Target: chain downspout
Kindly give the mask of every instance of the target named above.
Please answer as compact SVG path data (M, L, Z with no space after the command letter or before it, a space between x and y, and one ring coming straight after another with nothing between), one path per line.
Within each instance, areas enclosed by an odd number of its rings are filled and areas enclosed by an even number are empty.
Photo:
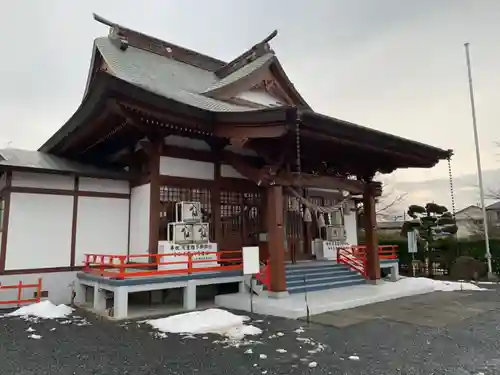
M449 184L450 190L452 210L453 217L455 218L456 209L455 206L455 200L453 183L453 179L451 163L451 155L449 155L447 159L448 165Z

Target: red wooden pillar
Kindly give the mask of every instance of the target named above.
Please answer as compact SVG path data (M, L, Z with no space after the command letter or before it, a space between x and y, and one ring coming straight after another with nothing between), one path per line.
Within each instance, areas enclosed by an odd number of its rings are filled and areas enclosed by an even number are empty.
M366 253L367 261L366 268L368 281L375 282L380 279L380 266L378 250L378 238L376 228L375 192L373 185L367 184L364 191L363 196L364 227L365 229Z
M268 242L270 279L270 291L278 295L286 292L285 264L284 247L285 235L283 205L283 187L274 185L267 188L267 211L266 218L268 234L267 238Z

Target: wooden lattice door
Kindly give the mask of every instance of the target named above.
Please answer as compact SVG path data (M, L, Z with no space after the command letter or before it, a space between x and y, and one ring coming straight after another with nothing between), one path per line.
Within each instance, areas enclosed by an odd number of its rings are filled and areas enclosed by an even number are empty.
M260 221L261 217L260 212L260 194L257 192L246 192L222 190L220 193L220 209L221 241L220 248L227 250L238 250L245 246L251 246L258 245L258 238L261 228Z

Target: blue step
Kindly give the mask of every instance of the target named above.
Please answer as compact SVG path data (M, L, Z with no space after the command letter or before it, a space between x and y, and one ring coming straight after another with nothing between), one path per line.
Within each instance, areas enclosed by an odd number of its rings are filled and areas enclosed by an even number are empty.
M289 293L300 293L324 290L365 284L365 280L359 273L352 270L347 266L343 264L337 264L333 262L313 262L315 261L296 264L288 264L285 268L287 289Z
M332 289L338 288L358 285L362 285L366 283L364 279L361 278L360 280L349 280L340 282L340 281L325 283L315 283L287 288L290 294L316 291Z
M350 273L339 275L323 275L314 277L308 276L304 279L303 277L301 278L291 279L287 278L286 281L287 287L306 284L326 283L331 282L354 280L359 280L358 274Z
M286 277L287 289L290 294L324 290L365 284L365 279L358 273L352 270L344 264L339 264L332 262L309 262L286 266Z

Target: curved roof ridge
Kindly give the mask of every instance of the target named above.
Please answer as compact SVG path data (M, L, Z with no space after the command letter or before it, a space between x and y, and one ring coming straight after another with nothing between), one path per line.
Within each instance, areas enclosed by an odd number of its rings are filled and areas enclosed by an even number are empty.
M270 53L267 53L238 69L214 84L203 92L204 95L221 98L230 97L239 93L240 92L250 88L261 80L263 75L271 64L272 64L275 58L274 54Z
M265 54L270 53L274 54L268 43L277 36L278 32L279 31L275 30L273 32L261 41L226 64L215 72L218 77L222 79L233 73L233 72L237 70Z
M164 50L169 49L176 50L183 52L182 59L178 57L172 56L173 58L181 60L183 62L211 71L215 71L221 68L227 64L226 62L208 55L178 45L143 33L126 27L108 20L94 13L92 14L95 20L111 28L115 28L126 37L134 36L126 34L134 34L137 36L145 38L156 44L161 44ZM146 48L146 46L134 45L137 43L132 43L135 47L145 49L153 53L159 53L151 48ZM166 58L172 52L165 51Z

